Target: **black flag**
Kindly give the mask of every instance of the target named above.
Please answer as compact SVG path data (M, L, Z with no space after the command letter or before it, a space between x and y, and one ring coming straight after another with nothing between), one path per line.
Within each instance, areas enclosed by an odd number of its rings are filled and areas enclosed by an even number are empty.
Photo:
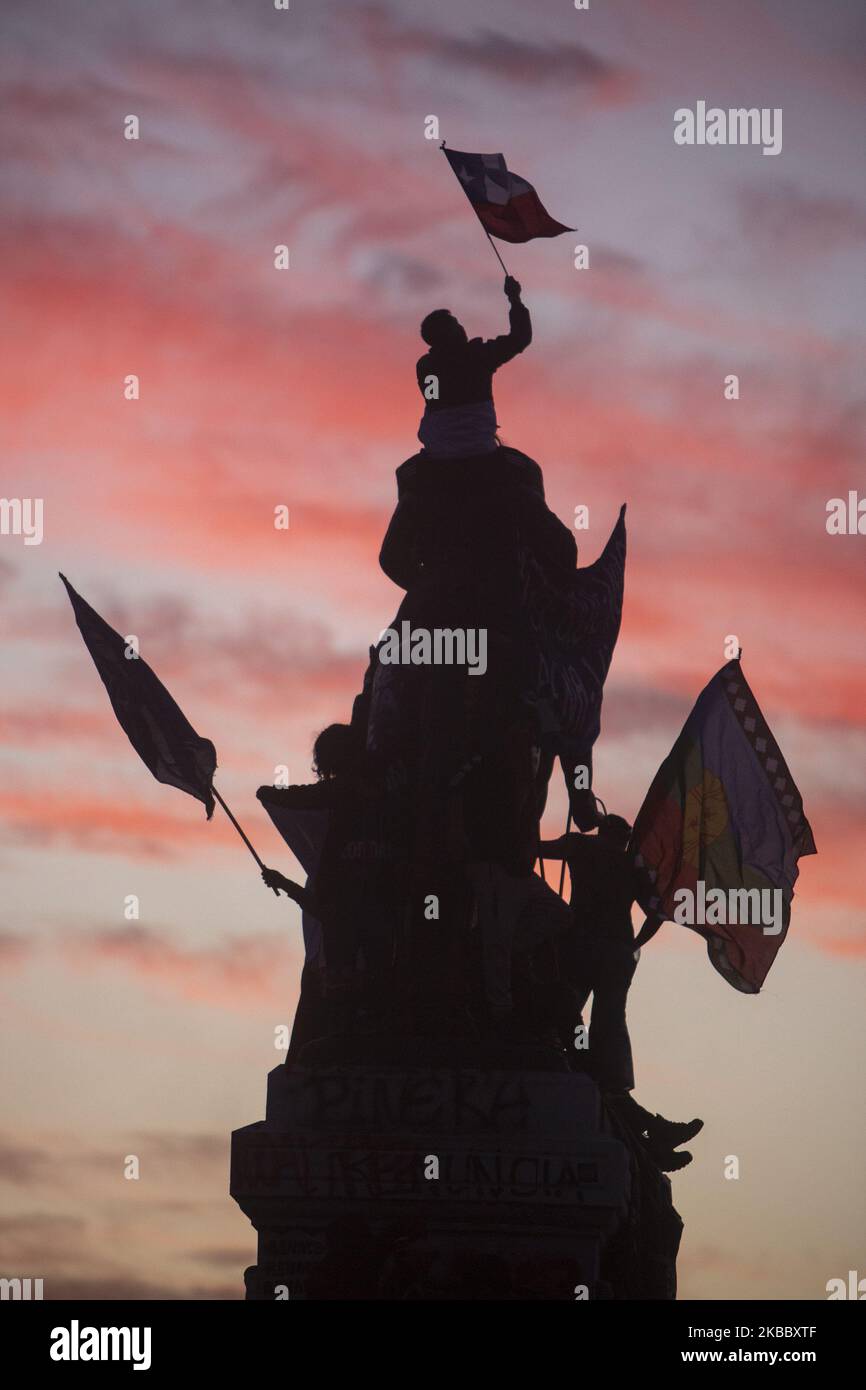
M139 658L126 658L127 642L81 597L61 573L82 636L104 684L117 718L139 756L159 782L177 787L203 802L210 820L214 810L213 777L216 766L216 751L212 742L197 735L177 704L146 662Z

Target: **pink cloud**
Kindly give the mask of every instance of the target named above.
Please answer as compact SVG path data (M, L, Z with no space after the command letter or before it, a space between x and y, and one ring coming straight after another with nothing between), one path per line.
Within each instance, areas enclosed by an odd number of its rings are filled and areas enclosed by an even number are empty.
M229 823L216 816L206 824L204 808L188 797L186 814L155 810L129 799L102 797L63 787L55 782L39 789L23 789L0 792L0 819L7 842L32 845L43 849L54 845L72 846L87 852L133 854L146 858L174 858L205 835L222 843L230 843L236 834Z
M286 996L297 988L298 956L303 953L297 924L287 920L284 937L275 933L237 936L207 947L192 948L179 945L170 935L137 926L121 930L101 930L64 934L60 949L71 966L89 972L95 967L119 969L133 975L142 982L194 1002L247 1013L251 1006L272 1008L285 1006Z

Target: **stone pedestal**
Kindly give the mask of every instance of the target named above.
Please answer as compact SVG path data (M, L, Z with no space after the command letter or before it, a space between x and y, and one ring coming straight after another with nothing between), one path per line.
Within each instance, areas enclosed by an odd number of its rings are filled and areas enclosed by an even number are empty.
M631 1193L628 1149L602 1125L598 1093L591 1080L577 1073L551 1071L341 1065L275 1068L269 1075L266 1120L233 1132L230 1192L258 1232L258 1263L246 1272L247 1298L498 1299L605 1297L609 1293L599 1276L601 1250L626 1215Z

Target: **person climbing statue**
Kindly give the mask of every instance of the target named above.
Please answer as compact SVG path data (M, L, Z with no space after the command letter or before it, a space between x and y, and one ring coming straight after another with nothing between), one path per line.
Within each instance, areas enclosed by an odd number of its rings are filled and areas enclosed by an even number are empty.
M572 930L559 943L560 970L575 994L578 1013L582 1013L591 992L593 999L588 1066L609 1107L643 1142L651 1157L663 1171L676 1171L692 1161L688 1151L673 1151L700 1132L703 1121L672 1122L643 1108L631 1095L635 1085L631 1045L626 1020L627 995L636 966L635 942L630 912L639 888L638 873L626 852L632 827L621 816L605 815L599 819L597 835L573 833L540 844L541 858L566 859L571 879Z
M421 336L430 349L416 364L417 381L426 405L417 435L428 455L440 458L471 457L493 452L497 447L497 422L493 398L492 381L495 371L529 346L533 337L529 311L521 300L521 286L510 274L504 281L504 290L509 302L509 332L493 339L469 338L464 327L448 309L438 309L427 315L421 325Z
M327 1032L329 1020L323 997L324 959L322 918L324 911L316 892L318 874L342 780L352 771L357 760L357 740L348 725L334 724L322 730L315 740L313 751L313 768L317 780L313 783L285 787L261 786L256 794L308 876L306 885L298 884L273 868L265 867L261 873L265 886L278 893L283 892L301 907L305 954L299 1000L286 1061L290 1066L307 1043Z
M400 914L401 872L401 823L404 818L401 798L388 794L386 770L366 751L356 726L335 723L318 735L314 753L318 783L311 786L259 789L258 796L285 837L289 840L291 813L311 808L327 812L325 826L317 828L321 839L313 876L305 889L267 868L262 875L267 886L285 892L321 923L323 941L321 979L325 999L356 996L363 982L366 988L385 971L392 955L395 923ZM300 826L301 837L309 827Z
M292 1060L305 1043L331 1029L335 1019L334 1000L357 989L360 960L368 980L382 971L390 955L392 930L401 880L392 823L400 808L393 805L391 817L384 814L384 796L380 778L353 726L334 723L320 733L313 748L317 783L283 788L262 786L256 794L310 876L305 887L267 866L261 874L266 886L293 899L303 909L307 959L302 977L301 1000L287 1060ZM311 958L310 943L315 938L315 953Z

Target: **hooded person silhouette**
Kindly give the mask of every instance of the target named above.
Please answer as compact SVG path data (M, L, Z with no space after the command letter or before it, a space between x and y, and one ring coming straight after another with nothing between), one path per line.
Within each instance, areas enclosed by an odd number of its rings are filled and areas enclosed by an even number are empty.
M469 338L464 327L448 309L438 309L427 315L421 325L421 336L431 349L416 363L416 377L426 405L417 435L429 456L442 458L469 457L493 452L497 446L497 422L493 398L492 379L496 370L524 350L533 339L529 311L521 300L521 286L512 276L506 276L504 290L509 302L509 332L493 339Z

